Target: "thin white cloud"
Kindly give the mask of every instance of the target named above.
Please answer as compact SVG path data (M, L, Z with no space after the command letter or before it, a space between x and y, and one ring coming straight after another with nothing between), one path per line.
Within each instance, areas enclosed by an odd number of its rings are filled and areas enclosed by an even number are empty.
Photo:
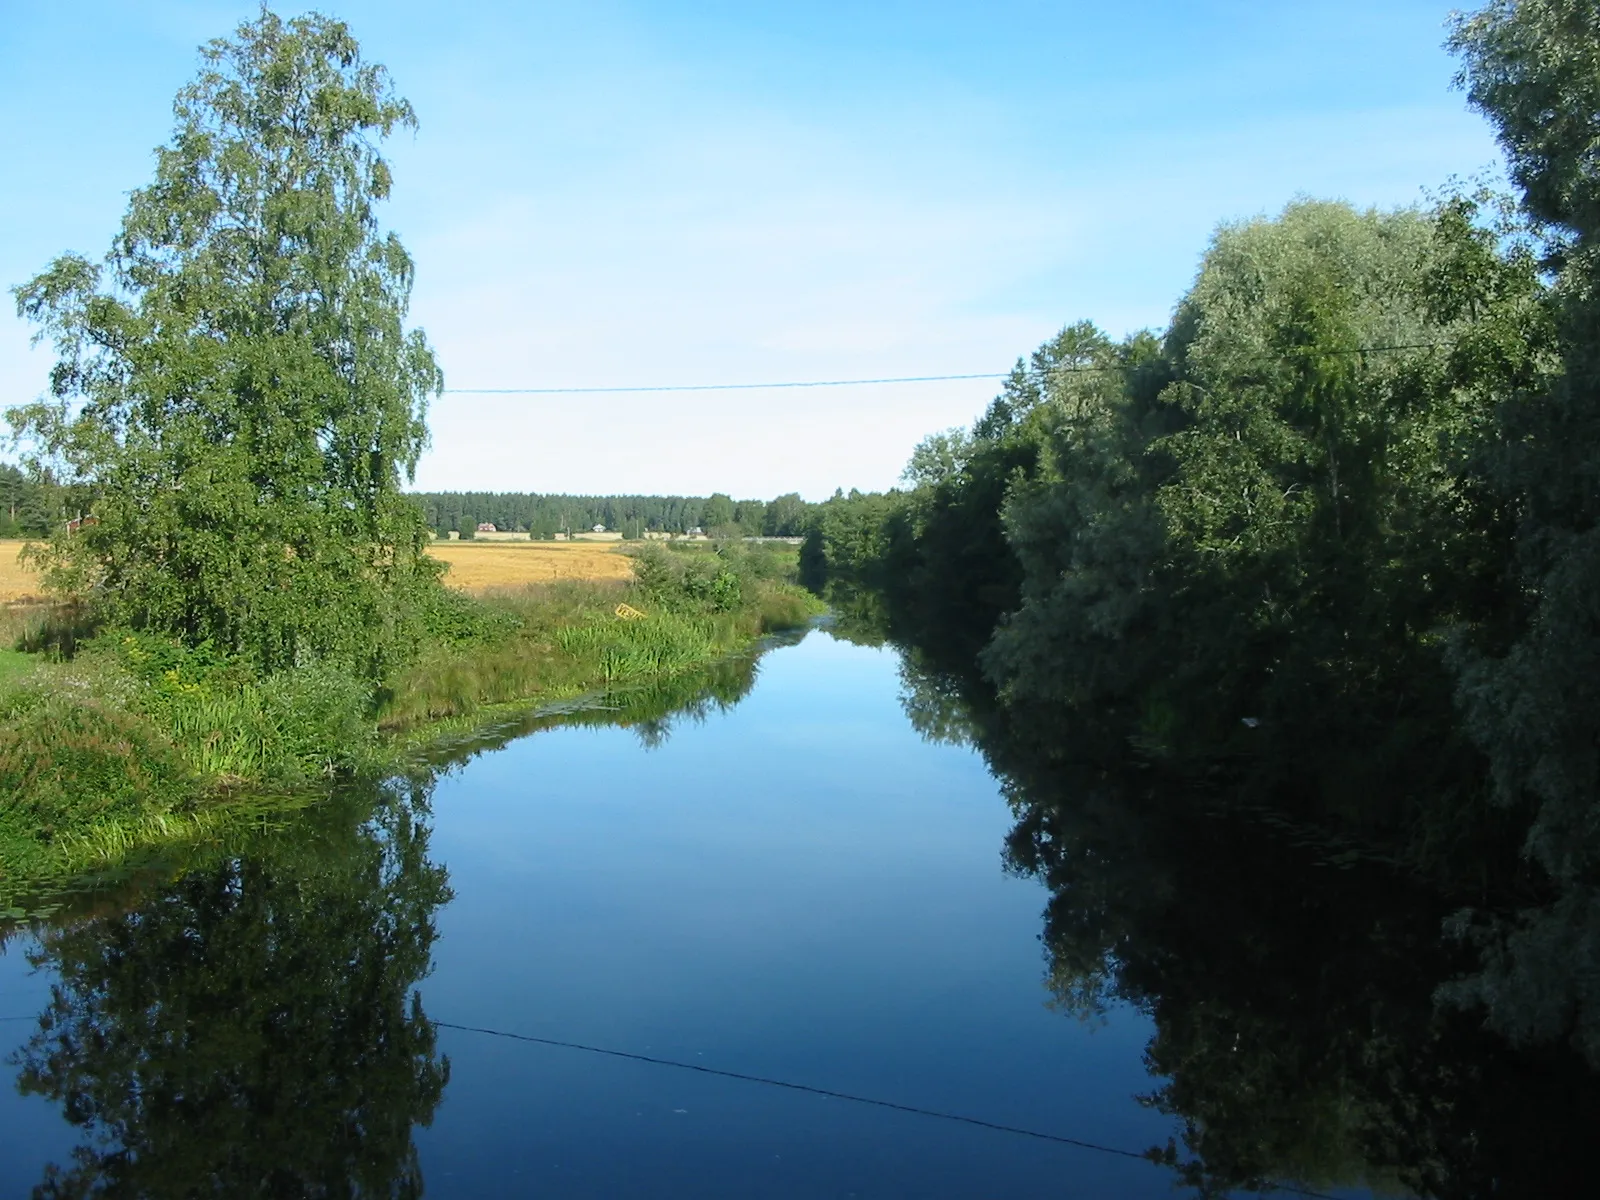
M737 34L710 46L644 5L473 7L444 22L436 8L333 3L419 107L422 133L394 144L398 194L388 214L418 261L413 318L427 329L453 388L702 383L1000 371L1067 321L1090 316L1115 334L1165 322L1217 221L1276 210L1299 192L1391 205L1494 159L1486 129L1442 88L1449 65L1430 43L1395 52L1401 37L1431 36L1439 17L1411 11L1364 39L1347 11L1251 22L1248 8L1219 8L1212 51L1156 36L1130 43L1110 17L1059 49L1059 79L1013 71L975 70L965 55L897 43L879 71L873 46L843 42L788 51L779 37ZM436 488L828 494L835 486L888 487L923 433L971 420L995 389L978 381L856 389L596 397L443 397L418 485ZM83 212L36 245L24 226L0 235L0 264L18 275L40 269L66 236L91 253L109 242L121 195L141 177L96 178L92 125L83 128L82 177L56 178L58 155L39 147L35 209L55 211L89 188L110 196L94 237ZM22 400L42 388L50 356L26 350L27 328L0 319L0 390ZM159 5L151 43L164 48L184 28L220 34L248 12L191 3ZM1326 28L1350 31L1307 62L1327 103L1308 104L1282 51ZM104 86L128 90L139 59L110 58ZM1402 59L1439 81L1417 89L1391 69ZM183 76L148 81L163 107ZM1125 62L1095 60L1134 45Z

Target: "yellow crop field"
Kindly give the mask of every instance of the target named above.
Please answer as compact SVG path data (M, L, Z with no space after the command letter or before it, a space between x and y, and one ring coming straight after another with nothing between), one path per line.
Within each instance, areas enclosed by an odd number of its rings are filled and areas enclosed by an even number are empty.
M428 549L432 556L447 564L446 584L471 592L547 583L560 580L621 581L631 577L631 560L613 543L506 543L438 542ZM0 604L39 594L36 574L17 560L24 541L0 539Z
M17 559L25 541L5 539L0 541L0 604L38 595L39 591L37 576L31 569L27 568Z
M471 542L436 542L428 549L431 556L447 564L446 584L470 592L548 583L560 580L621 581L631 578L631 561L615 543L543 542L475 543Z

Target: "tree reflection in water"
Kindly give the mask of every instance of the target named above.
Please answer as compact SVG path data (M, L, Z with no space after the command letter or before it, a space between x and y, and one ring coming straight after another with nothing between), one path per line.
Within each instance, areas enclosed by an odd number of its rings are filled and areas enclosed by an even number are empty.
M1460 893L1401 867L1394 857L1240 801L1219 776L1176 780L1144 765L1076 762L1056 719L1000 709L973 676L939 669L923 651L906 650L902 672L904 706L915 727L934 740L966 739L981 751L998 777L1016 818L1005 852L1010 869L1041 880L1050 891L1043 921L1050 989L1062 1009L1090 1020L1117 1002L1137 1006L1155 1022L1145 1061L1157 1085L1142 1101L1180 1120L1184 1142L1153 1151L1202 1196L1290 1181L1318 1190L1356 1185L1442 1197L1565 1195L1592 1172L1593 1139L1600 1122L1600 1080L1566 1044L1520 1049L1484 1028L1483 1013L1440 1002L1451 982L1479 968L1472 945L1445 932Z
M423 1180L411 1131L430 1122L450 1075L416 988L430 969L436 910L451 898L446 870L429 858L429 798L436 773L551 724L608 724L632 728L648 747L664 741L674 725L737 703L754 685L757 655L734 657L700 671L518 719L440 747L408 775L373 784L349 785L330 801L294 813L271 829L230 828L219 845L201 849L111 896L79 900L39 934L30 962L57 979L32 1036L10 1059L21 1091L55 1101L84 1135L69 1164L52 1165L34 1192L39 1197L134 1196L406 1197L423 1195Z
M445 870L428 859L427 783L411 780L364 790L309 814L293 834L247 839L249 845L194 866L123 911L66 922L42 934L31 961L58 977L34 1035L13 1057L20 1090L54 1099L85 1136L70 1165L50 1167L37 1196L420 1196L423 1187L411 1130L430 1121L450 1074L415 988L430 969L435 910L450 897Z

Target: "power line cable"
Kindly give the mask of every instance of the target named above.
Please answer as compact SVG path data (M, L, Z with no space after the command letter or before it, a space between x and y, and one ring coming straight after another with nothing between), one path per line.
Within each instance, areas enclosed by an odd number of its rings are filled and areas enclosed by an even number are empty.
M511 388L483 388L443 389L448 394L582 394L684 392L838 387L1002 378L1008 373L985 372L981 373L911 376L858 379L709 384L574 387Z
M433 1020L434 1027L466 1032L684 1070L712 1076L765 1085L909 1114L954 1122L1144 1162L1153 1162L1149 1154L1057 1134L1053 1134L973 1117L750 1074L575 1042ZM1331 1195L1284 1183L1271 1183L1269 1189L1317 1200L1338 1200ZM0 1016L0 1022L26 1021L38 1019L31 1016Z
M772 381L740 383L503 388L445 388L444 395L563 395L692 392L825 388L955 381L1005 379L1011 377L1012 371L845 379ZM1342 349L1308 350L1243 360L1247 362L1278 362L1297 358L1357 356L1447 347L1446 341L1377 345ZM1139 364L1063 365L1042 368L1024 367L1024 375L1036 378L1046 378L1058 375L1111 373L1134 370Z
M437 1027L559 1048L690 1071L712 1076L759 1084L921 1116L944 1120L1145 1162L1152 1162L1148 1154L1079 1139L937 1110L697 1064L573 1042L434 1020ZM1271 1188L1318 1200L1336 1200L1330 1195L1276 1182Z

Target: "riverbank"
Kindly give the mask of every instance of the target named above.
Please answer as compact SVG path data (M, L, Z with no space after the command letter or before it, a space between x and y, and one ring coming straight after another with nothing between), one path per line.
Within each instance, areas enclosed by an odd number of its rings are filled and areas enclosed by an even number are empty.
M0 823L0 900L38 885L97 872L163 841L190 839L231 817L323 791L331 779L381 776L436 738L460 735L483 723L604 688L624 687L691 672L751 645L764 634L804 625L821 607L792 581L794 556L778 551L655 551L632 560L636 577L625 581L569 581L478 596L444 591L430 620L431 640L414 662L374 688L327 666L309 665L258 679L222 655L125 632L93 636L68 657L0 651ZM62 642L48 609L11 610L2 644L48 647Z

